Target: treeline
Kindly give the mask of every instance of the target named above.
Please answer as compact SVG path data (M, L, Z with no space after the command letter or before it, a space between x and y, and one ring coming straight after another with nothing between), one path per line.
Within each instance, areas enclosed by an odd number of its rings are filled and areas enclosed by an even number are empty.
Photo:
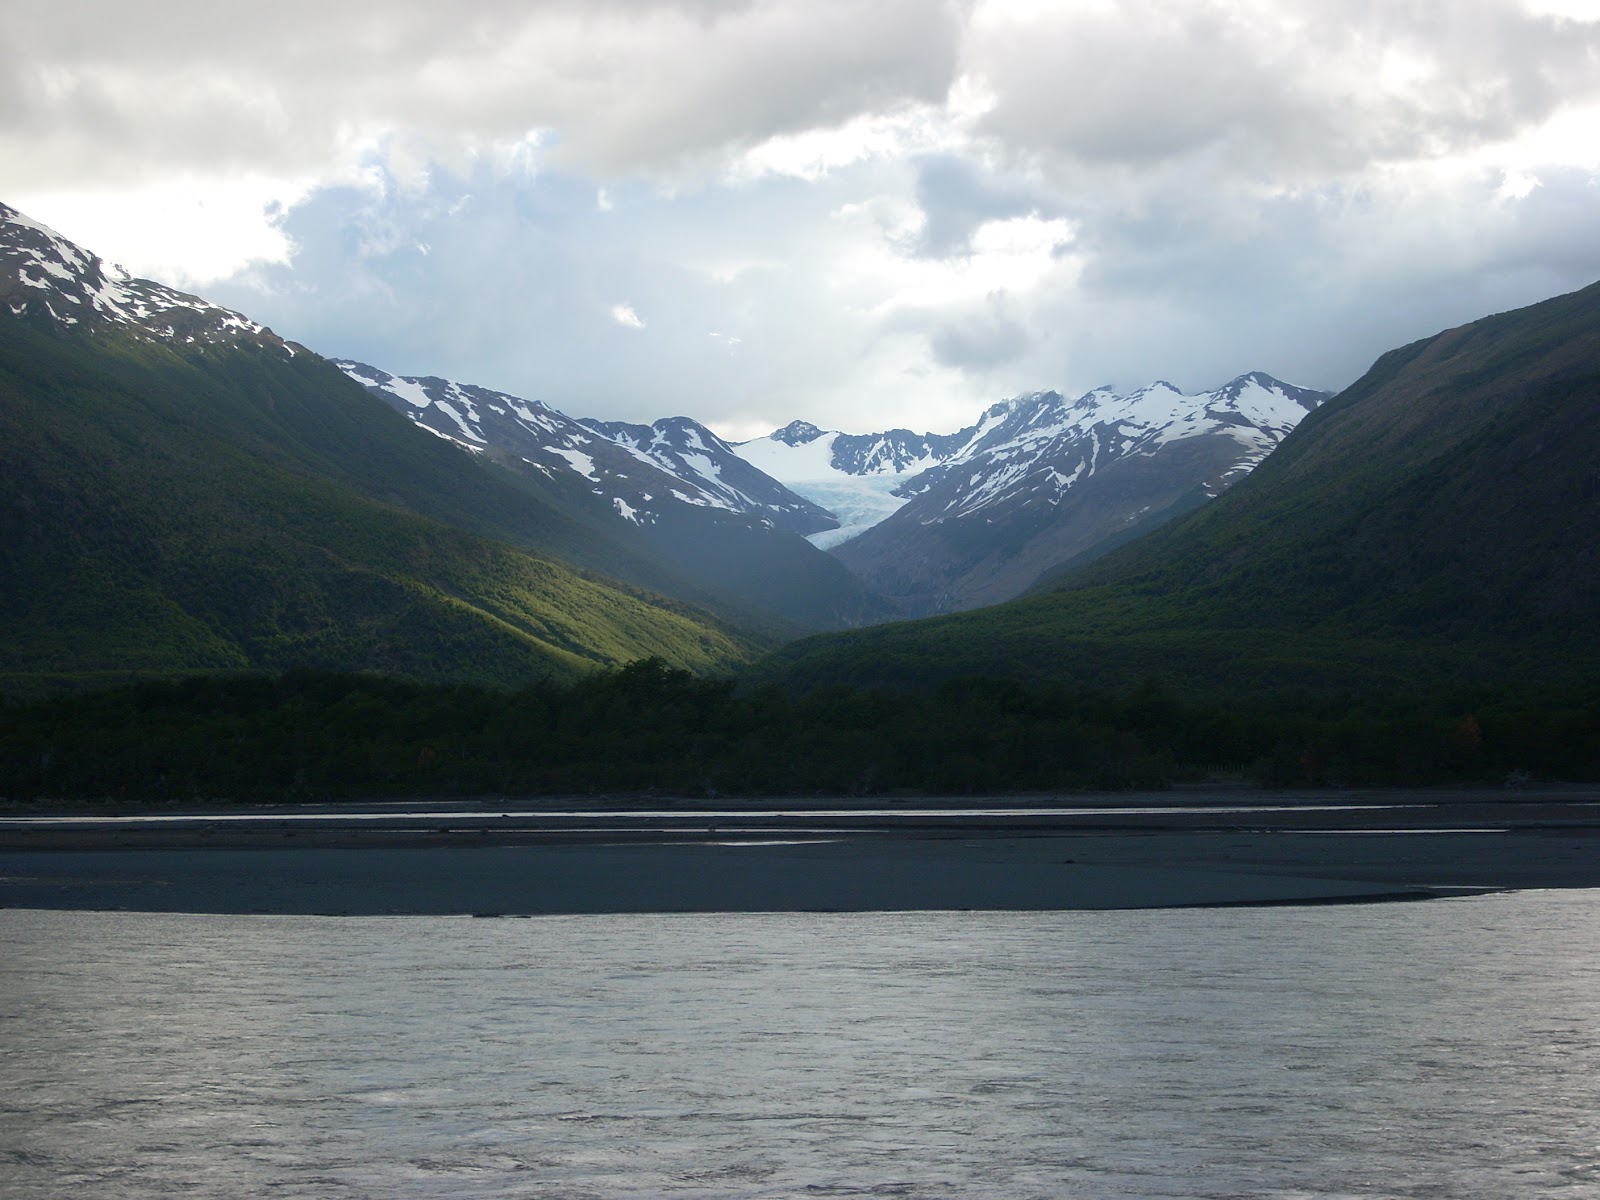
M0 708L0 793L11 802L49 798L122 801L313 800L344 797L623 792L673 796L954 794L1079 788L1142 789L1217 777L1268 786L1348 786L1600 779L1600 686L1516 694L1476 692L1251 706L1182 701L1150 683L1120 695L976 679L958 680L920 694L833 687L797 696L775 688L750 691L646 660L573 683L507 691L469 685L425 685L385 677L296 670L277 676L216 676L142 684Z

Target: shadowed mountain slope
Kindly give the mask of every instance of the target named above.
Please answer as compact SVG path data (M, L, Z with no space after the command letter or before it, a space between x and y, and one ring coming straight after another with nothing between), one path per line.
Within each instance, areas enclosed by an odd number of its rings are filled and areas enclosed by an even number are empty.
M873 682L914 686L974 673L1118 688L1151 678L1190 694L1273 691L1311 693L1455 683L1537 683L1590 678L1600 659L1600 284L1572 294L1447 331L1383 355L1363 378L1306 418L1250 476L1200 510L1092 563L1052 578L1036 593L997 608L794 644L775 655L765 670L792 683Z
M1028 591L1046 571L1198 507L1249 473L1326 394L1289 385L1254 372L1208 393L1189 396L1162 382L1121 397L1106 387L1071 401L1051 391L1018 398L990 408L968 445L904 486L914 496L903 508L832 552L874 588L902 604L907 615L926 615L998 603Z
M902 617L924 616L1000 603L1028 591L1045 573L1070 560L1103 552L1208 501L1249 473L1326 394L1294 386L1253 371L1206 393L1186 394L1164 380L1123 395L1106 386L1072 399L1051 390L1020 395L990 406L975 424L950 435L918 434L902 428L864 436L829 432L801 420L736 447L739 455L832 511L840 527L809 534L814 544L827 548Z
M574 558L602 547L630 547L635 560L611 572L730 614L736 620L784 636L858 625L888 613L845 567L804 540L801 533L833 523L828 514L748 465L708 429L682 417L647 427L579 421L542 402L435 377L399 377L366 364L342 360L339 369L392 409L475 457L485 470L511 480L517 489L587 530L588 547L564 550Z

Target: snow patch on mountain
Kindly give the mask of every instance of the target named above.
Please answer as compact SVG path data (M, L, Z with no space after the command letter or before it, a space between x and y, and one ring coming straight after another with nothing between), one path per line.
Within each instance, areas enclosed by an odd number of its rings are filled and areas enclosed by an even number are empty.
M687 418L674 418L646 427L577 420L539 401L434 377L402 377L352 360L334 360L346 376L371 391L420 426L475 453L505 453L551 478L582 482L585 491L600 498L607 513L637 526L653 525L673 505L749 516L804 533L836 524L827 513L748 465L711 431Z
M596 473L594 459L589 455L579 451L567 448L551 447L551 452L561 457L567 461L575 472L592 482L600 482L600 476Z
M840 527L811 533L808 539L824 550L842 543L887 518L905 504L911 495L901 489L907 480L941 461L940 453L953 438L936 435L916 435L904 429L869 435L852 435L822 430L808 422L796 421L770 435L735 445L732 449L746 461L834 515Z
M921 505L916 518L922 525L968 517L994 506L1034 500L1058 505L1073 487L1113 462L1131 455L1151 456L1170 444L1201 436L1221 436L1238 444L1238 453L1206 488L1213 494L1255 467L1325 394L1288 385L1259 372L1244 375L1213 391L1190 395L1164 380L1123 395L1103 386L1070 401L1053 391L1030 392L989 406L974 425L949 435L915 434L903 429L868 435L843 434L800 421L734 447L743 458L830 511L842 522L840 528L811 536L823 548L838 546L891 517L912 500L937 491L937 503Z
M402 378L390 377L387 383L381 383L377 380L366 381L370 384L376 384L383 387L394 395L419 409L426 409L436 401L418 383ZM362 378L352 372L352 378Z
M14 317L43 316L60 325L94 330L112 325L142 337L178 345L199 347L248 341L288 358L295 356L296 347L273 334L270 329L235 312L152 281L132 277L119 267L111 266L53 230L0 203L0 300Z

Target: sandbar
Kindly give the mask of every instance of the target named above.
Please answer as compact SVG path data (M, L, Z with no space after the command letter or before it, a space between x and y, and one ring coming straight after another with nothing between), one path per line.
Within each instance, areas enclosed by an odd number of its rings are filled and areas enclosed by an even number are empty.
M484 801L123 813L29 813L0 816L0 907L219 913L523 916L579 913L1117 909L1421 900L1520 888L1600 887L1600 788L1538 793L1371 793L1014 797L825 806L805 801Z

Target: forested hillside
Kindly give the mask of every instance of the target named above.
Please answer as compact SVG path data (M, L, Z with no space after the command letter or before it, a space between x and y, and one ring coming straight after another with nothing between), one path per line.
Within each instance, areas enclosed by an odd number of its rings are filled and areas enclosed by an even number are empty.
M1189 696L1329 695L1460 684L1583 681L1600 667L1600 292L1600 285L1449 331L1384 355L1362 379L1304 420L1256 471L1216 501L1010 604L966 614L795 643L766 663L765 676L801 687L840 682L916 686L967 674L1123 688L1150 678Z
M1070 789L1149 789L1190 782L1247 786L1502 783L1600 778L1600 687L1438 691L1429 696L1354 698L1297 707L1242 696L1228 702L1183 701L1150 685L1119 694L978 680L952 681L918 694L838 687L797 696L778 689L748 691L647 660L576 681L511 690L310 672L152 683L0 709L0 799L68 798L92 802L313 801L354 797L614 794L626 797L900 796Z
M107 329L66 331L41 318L0 320L0 539L7 566L0 578L0 671L12 693L133 674L296 665L381 670L423 678L469 678L506 683L572 676L588 667L656 655L680 667L723 671L746 657L751 643L689 606L584 573L547 555L557 552L589 567L626 566L616 548L494 479L459 450L415 429L315 355L253 343L181 349Z

